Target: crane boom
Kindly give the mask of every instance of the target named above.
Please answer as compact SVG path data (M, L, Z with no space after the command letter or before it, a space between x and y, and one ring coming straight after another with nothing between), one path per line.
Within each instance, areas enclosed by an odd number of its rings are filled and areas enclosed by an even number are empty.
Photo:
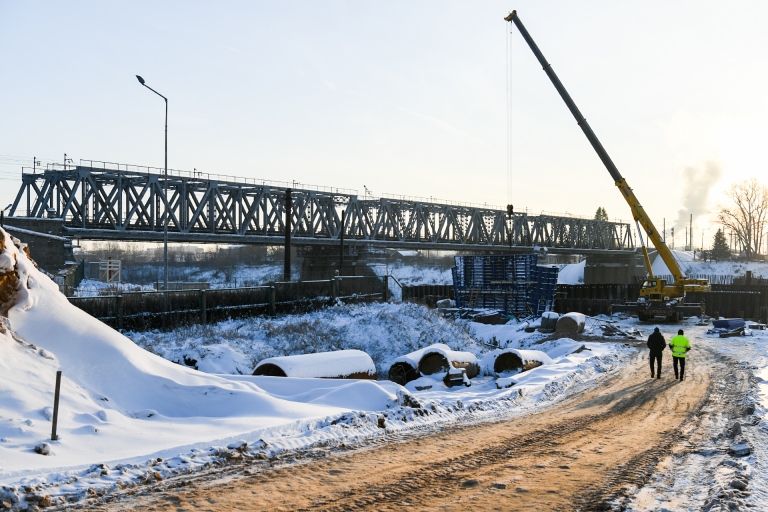
M674 282L668 285L665 280L654 278L646 246L641 237L641 244L645 263L650 279L645 282L641 291L641 298L646 297L650 300L667 301L684 297L686 291L711 291L707 280L690 279L685 276L677 262L632 190L621 174L570 96L517 15L516 11L512 11L505 19L515 25L541 65L543 69L558 92L617 186L630 208L635 221L647 236L674 277Z

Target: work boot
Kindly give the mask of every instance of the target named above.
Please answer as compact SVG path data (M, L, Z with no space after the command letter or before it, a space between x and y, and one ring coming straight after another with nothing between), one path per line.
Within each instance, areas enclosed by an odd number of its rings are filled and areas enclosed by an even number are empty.
M661 377L660 373L657 377L657 379L660 379Z
M654 378L655 376L653 372L651 374L651 378Z
M678 378L678 375L675 375L675 380L679 379Z

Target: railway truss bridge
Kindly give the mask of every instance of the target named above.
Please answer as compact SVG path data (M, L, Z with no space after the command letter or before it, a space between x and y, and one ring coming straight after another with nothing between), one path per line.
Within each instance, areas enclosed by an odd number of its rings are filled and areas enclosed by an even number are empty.
M407 197L359 197L356 191L168 170L167 182L163 169L82 160L78 166L47 169L41 172L22 172L22 184L9 212L9 222L15 217L59 219L67 236L91 240L162 241L167 220L168 241L175 242L282 245L285 239L286 213L290 208L291 243L297 246L338 245L340 238L347 243L401 249L529 252L535 247L557 252L608 252L634 250L629 224L555 215L514 213L488 206L442 203Z

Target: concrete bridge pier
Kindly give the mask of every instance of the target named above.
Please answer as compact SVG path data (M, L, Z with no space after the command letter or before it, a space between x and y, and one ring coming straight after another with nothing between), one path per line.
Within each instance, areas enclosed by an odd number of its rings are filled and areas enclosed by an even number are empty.
M633 284L647 275L647 271L644 263L642 254L638 251L628 251L609 254L591 254L587 256L584 272L584 284Z
M4 228L12 235L28 244L33 260L42 268L48 272L55 275L74 261L72 238L66 234L63 221L59 219L4 217Z
M337 275L350 276L371 276L375 275L365 262L365 258L356 245L345 245L342 261L340 263L341 255L340 246L306 246L297 249L297 260L300 260L300 280L328 279L336 276L341 265L341 272Z

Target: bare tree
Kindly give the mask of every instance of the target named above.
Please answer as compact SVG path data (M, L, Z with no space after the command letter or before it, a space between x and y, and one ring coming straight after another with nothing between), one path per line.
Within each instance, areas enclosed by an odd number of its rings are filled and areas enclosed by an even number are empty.
M755 253L759 250L766 225L768 213L768 188L758 182L757 178L753 177L741 183L733 184L726 194L732 204L718 207L718 219L721 224L732 231L736 236L748 260L752 259Z

